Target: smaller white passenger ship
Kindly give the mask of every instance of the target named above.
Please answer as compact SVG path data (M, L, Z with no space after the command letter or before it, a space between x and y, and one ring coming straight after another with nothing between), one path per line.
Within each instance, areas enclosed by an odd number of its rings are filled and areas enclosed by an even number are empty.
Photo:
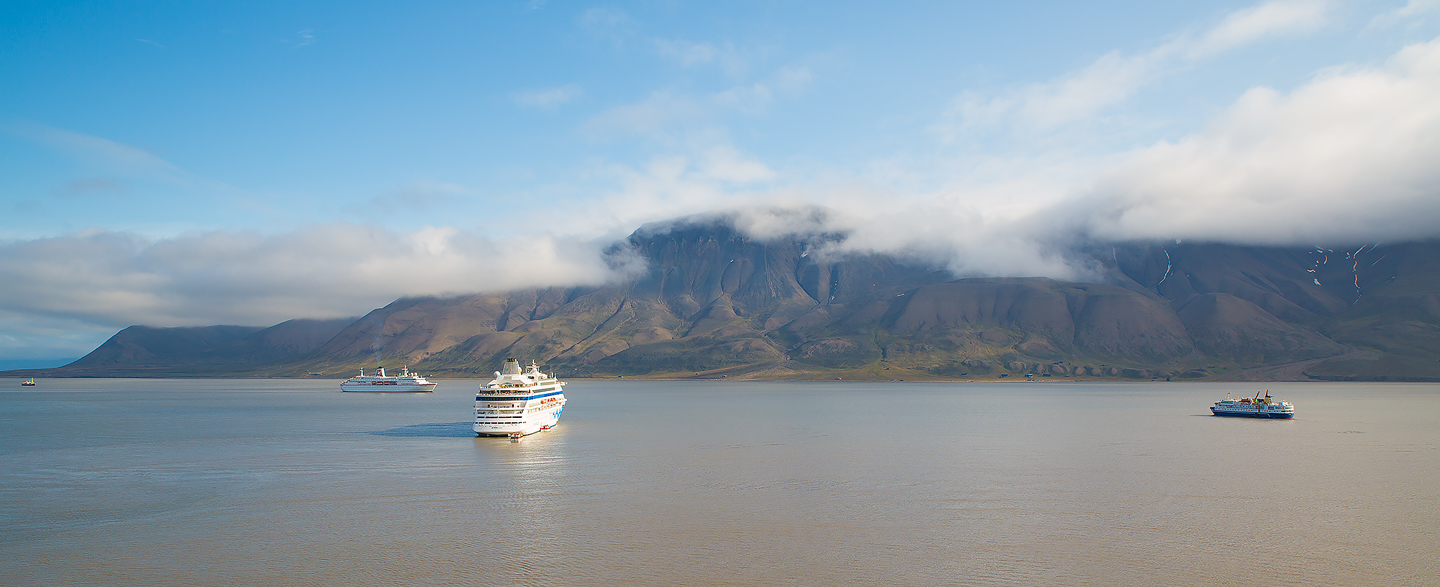
M409 392L433 392L437 384L429 381L423 375L409 372L408 367L403 367L399 375L387 376L383 367L377 367L372 375L366 375L363 368L359 375L342 382L341 387L342 392L379 392L386 393Z
M505 436L515 439L544 430L548 430L556 425L566 402L562 389L564 384L552 375L543 373L533 361L524 371L515 358L506 358L501 371L495 372L495 378L477 390L473 431L480 436Z
M1273 400L1266 390L1263 399L1258 391L1255 398L1242 398L1237 400L1231 399L1227 392L1225 399L1217 402L1210 409L1213 415L1219 416L1288 419L1294 418L1294 406L1288 402Z

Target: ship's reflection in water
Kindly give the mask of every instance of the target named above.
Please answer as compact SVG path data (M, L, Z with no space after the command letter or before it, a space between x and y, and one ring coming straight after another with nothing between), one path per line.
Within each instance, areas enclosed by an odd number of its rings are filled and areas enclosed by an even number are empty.
M472 561L486 576L484 584L545 585L556 583L560 557L565 556L566 538L570 532L566 519L579 514L570 510L571 501L566 492L575 475L567 455L568 443L566 429L563 425L516 440L500 437L476 437L473 441L479 457L486 465L473 471L493 481L493 487L480 496L473 511L473 527L477 530L474 542L480 549L471 553Z
M520 439L475 437L462 420L472 410L474 382L442 383L433 395L351 394L289 382L75 382L74 389L0 395L7 432L0 442L0 576L13 585L722 585L1425 584L1433 582L1440 548L1432 530L1440 525L1440 385L1268 385L1305 410L1294 421L1211 418L1206 407L1226 393L1253 395L1244 385L746 383L575 381L565 390L570 402L558 427ZM103 427L75 416L81 409L107 415Z

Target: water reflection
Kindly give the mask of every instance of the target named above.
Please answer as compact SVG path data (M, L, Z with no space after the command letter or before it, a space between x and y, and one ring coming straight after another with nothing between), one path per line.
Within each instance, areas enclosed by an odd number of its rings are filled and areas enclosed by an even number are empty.
M572 480L565 425L537 433L516 441L501 437L474 437L473 443L479 457L489 464L477 473L494 482L493 488L473 513L472 523L483 534L494 539L485 549L474 553L474 560L484 561L488 581L513 585L540 585L554 583L557 553L566 552L571 517L576 515L566 494L567 488L577 484Z
M373 435L395 437L437 438L466 438L475 436L472 423L468 422L459 422L455 423L430 423L405 426L379 431L367 432Z

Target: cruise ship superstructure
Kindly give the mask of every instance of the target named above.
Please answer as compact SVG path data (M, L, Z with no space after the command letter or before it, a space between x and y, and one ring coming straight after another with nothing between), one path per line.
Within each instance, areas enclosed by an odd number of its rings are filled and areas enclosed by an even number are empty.
M399 375L386 376L384 367L377 367L372 375L366 375L363 368L359 375L342 382L341 387L342 392L433 392L437 383L430 382L421 374L409 372L407 367L403 367Z
M520 437L556 426L566 401L562 389L564 384L552 375L541 372L534 361L524 370L515 358L507 358L493 380L478 389L476 396L474 432L478 435Z
M1214 416L1221 416L1284 419L1295 418L1294 406L1288 402L1273 400L1267 390L1262 398L1258 392L1254 398L1231 399L1228 392L1225 399L1217 402L1210 408Z

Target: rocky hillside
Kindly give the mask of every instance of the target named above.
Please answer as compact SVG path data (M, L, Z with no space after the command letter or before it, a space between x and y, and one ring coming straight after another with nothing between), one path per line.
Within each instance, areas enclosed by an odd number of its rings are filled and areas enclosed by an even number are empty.
M235 326L160 328L132 326L122 330L95 350L73 363L60 369L41 370L51 375L112 377L117 376L208 375L247 375L274 368L314 351L354 322L355 318L331 320L292 320L267 328Z
M150 364L176 370L235 357L231 371L256 375L347 374L359 366L406 364L427 374L449 375L488 374L506 356L534 359L567 376L616 376L915 379L920 378L1080 377L1383 380L1440 380L1440 244L1418 243L1333 249L1137 243L1096 246L1090 253L1106 275L1095 283L1071 283L1042 278L954 278L943 271L891 257L826 253L843 235L816 235L757 240L738 231L723 219L690 219L644 227L614 249L644 258L648 270L627 282L594 287L537 289L446 298L402 299L343 326L320 344L319 327L300 345L256 342L263 331L242 332L234 327L126 330L85 358L60 371L95 373Z

